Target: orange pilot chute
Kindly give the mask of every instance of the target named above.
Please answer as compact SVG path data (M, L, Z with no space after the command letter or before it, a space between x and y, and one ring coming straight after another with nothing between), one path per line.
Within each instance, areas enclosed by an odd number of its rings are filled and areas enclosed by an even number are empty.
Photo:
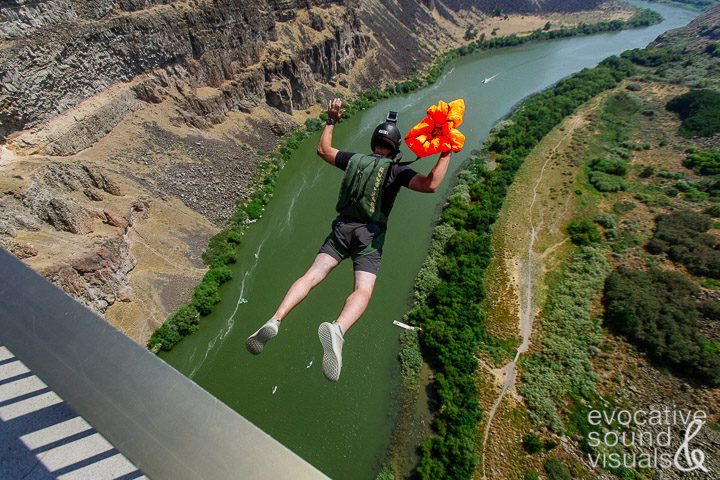
M462 124L465 108L464 99L458 99L449 103L440 100L437 105L430 106L427 111L427 116L408 132L405 138L407 146L419 157L423 157L449 151L458 152L463 148L465 137L457 128Z

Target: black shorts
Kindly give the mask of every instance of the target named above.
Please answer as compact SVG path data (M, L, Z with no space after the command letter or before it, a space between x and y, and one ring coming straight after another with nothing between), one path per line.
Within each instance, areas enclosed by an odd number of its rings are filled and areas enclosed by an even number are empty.
M339 216L332 223L332 229L318 253L326 253L340 262L349 257L353 259L353 267L355 271L362 271L377 274L379 269L386 229L385 225L376 223L362 223L348 217Z

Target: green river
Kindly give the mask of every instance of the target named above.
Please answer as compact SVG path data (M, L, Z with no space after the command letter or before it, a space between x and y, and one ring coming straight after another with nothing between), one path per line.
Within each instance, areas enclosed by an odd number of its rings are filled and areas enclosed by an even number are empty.
M334 146L349 151L369 152L369 135L390 109L399 111L399 126L404 133L424 116L425 109L439 99L464 98L467 110L461 130L467 137L465 152L453 156L450 169L440 192L430 195L403 190L398 197L391 218L375 294L366 313L345 338L342 376L336 385L325 380L321 370L322 351L317 335L318 324L335 319L352 287L351 262L344 262L285 319L279 334L257 358L245 351L244 340L271 316L290 284L308 268L329 230L342 172L324 163L315 153L319 133L304 142L280 175L274 197L261 220L249 228L240 247L233 280L221 288L223 300L209 317L203 318L200 330L161 357L235 410L334 479L374 479L390 442L397 407L394 397L401 379L397 359L399 328L391 324L406 312L414 278L426 253L435 219L452 178L471 150L479 147L493 125L522 99L583 68L593 66L607 56L646 45L664 31L688 23L697 13L661 4L634 3L661 11L665 22L648 28L531 44L470 55L453 62L435 85L414 93L381 102L335 127ZM437 158L433 156L414 163L414 169L427 174ZM482 79L497 75L493 81L483 84ZM406 160L412 156L406 148Z

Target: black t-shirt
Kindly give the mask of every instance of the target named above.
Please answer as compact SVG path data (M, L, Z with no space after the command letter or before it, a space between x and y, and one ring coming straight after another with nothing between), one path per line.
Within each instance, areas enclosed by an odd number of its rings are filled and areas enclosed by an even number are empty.
M381 209L383 214L388 218L396 197L401 187L407 188L412 178L418 173L408 166L401 166L397 164L393 164L390 169L383 190L381 201ZM346 170L348 164L350 159L356 153L339 151L335 158L335 165L342 170Z

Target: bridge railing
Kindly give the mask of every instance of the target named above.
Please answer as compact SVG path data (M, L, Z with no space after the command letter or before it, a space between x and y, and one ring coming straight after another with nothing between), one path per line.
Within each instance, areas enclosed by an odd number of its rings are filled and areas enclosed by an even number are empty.
M5 345L78 413L153 480L294 479L316 479L327 478L319 471L153 354L137 344L5 251L0 248L0 343Z

